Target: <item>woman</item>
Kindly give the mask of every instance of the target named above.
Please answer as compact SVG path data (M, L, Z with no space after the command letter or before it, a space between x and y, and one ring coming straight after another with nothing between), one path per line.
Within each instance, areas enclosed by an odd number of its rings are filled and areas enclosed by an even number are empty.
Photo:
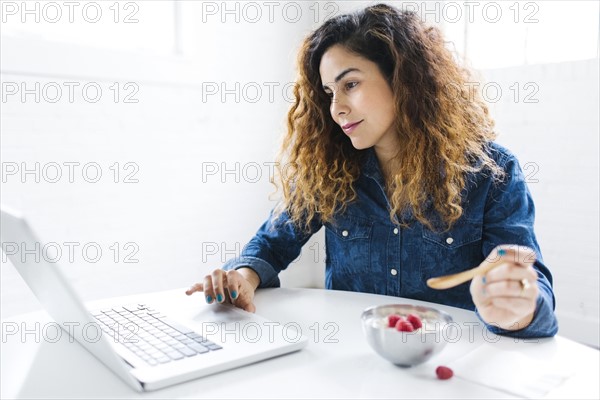
M298 61L299 76L295 90L295 102L288 114L288 131L278 158L283 200L236 259L231 260L188 290L187 295L204 290L207 302L229 302L254 313L253 299L256 288L280 286L277 274L299 255L302 246L323 224L326 228L326 288L369 292L429 301L475 310L489 329L495 333L523 337L553 336L557 331L551 273L544 265L533 230L534 206L517 160L508 150L493 142L496 136L486 105L466 83L472 81L469 71L458 66L438 29L426 26L416 15L381 3L355 13L331 18L306 38L300 50ZM469 282L443 292L426 287L427 278L459 272L485 262L485 258L501 258L503 264Z

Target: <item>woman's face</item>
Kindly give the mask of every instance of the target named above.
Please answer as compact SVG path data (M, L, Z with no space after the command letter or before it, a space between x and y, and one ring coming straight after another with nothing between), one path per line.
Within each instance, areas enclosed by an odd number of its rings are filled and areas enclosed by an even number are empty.
M334 45L327 50L322 57L319 70L324 89L331 99L330 112L333 119L350 139L355 149L364 149L374 146L377 153L390 153L395 151L398 139L393 129L395 111L392 91L377 65L373 62L350 52L340 45Z

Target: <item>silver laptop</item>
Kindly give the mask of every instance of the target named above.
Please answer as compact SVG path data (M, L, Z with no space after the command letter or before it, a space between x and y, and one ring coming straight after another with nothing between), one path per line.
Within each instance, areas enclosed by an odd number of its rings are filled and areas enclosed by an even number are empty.
M308 339L298 332L291 332L293 327L281 325L229 305L208 305L193 296L189 297L182 292L170 292L174 298L161 299L160 304L146 303L143 295L133 297L136 301L125 304L116 304L110 299L94 302L94 308L89 310L63 275L58 265L31 254L31 250L42 245L25 220L17 213L3 206L0 210L0 235L3 251L53 319L68 333L119 377L137 391L149 391L299 350L306 346ZM147 298L156 303L157 297L149 294ZM194 301L194 306L190 307L190 301ZM165 306L166 310L161 310L161 305Z

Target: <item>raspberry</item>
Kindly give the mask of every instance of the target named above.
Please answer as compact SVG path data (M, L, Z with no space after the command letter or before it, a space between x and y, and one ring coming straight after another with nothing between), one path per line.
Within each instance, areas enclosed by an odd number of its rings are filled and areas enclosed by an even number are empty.
M418 329L422 327L422 322L420 318L417 315L413 314L409 314L406 319L412 324L415 329Z
M436 369L436 374L439 380L445 380L449 379L453 376L453 372L450 368L443 366L438 366Z
M409 321L402 319L401 319L397 322L396 327L396 328L398 331L405 332L412 332L415 330L413 326Z
M393 314L388 316L388 327L392 327L391 328L395 327L398 321L404 318L397 314Z

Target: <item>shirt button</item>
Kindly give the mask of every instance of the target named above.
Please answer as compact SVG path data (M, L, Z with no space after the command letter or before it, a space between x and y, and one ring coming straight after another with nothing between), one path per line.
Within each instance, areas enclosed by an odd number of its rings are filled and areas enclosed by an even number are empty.
M398 272L397 271L396 269L391 269L390 271L393 276L396 276Z
M446 240L446 243L450 245L451 244L453 243L454 239L450 237L449 236Z
M343 230L342 232L342 236L347 237L349 233L348 232L347 230Z
M394 234L398 234L398 228L394 228L393 232Z

